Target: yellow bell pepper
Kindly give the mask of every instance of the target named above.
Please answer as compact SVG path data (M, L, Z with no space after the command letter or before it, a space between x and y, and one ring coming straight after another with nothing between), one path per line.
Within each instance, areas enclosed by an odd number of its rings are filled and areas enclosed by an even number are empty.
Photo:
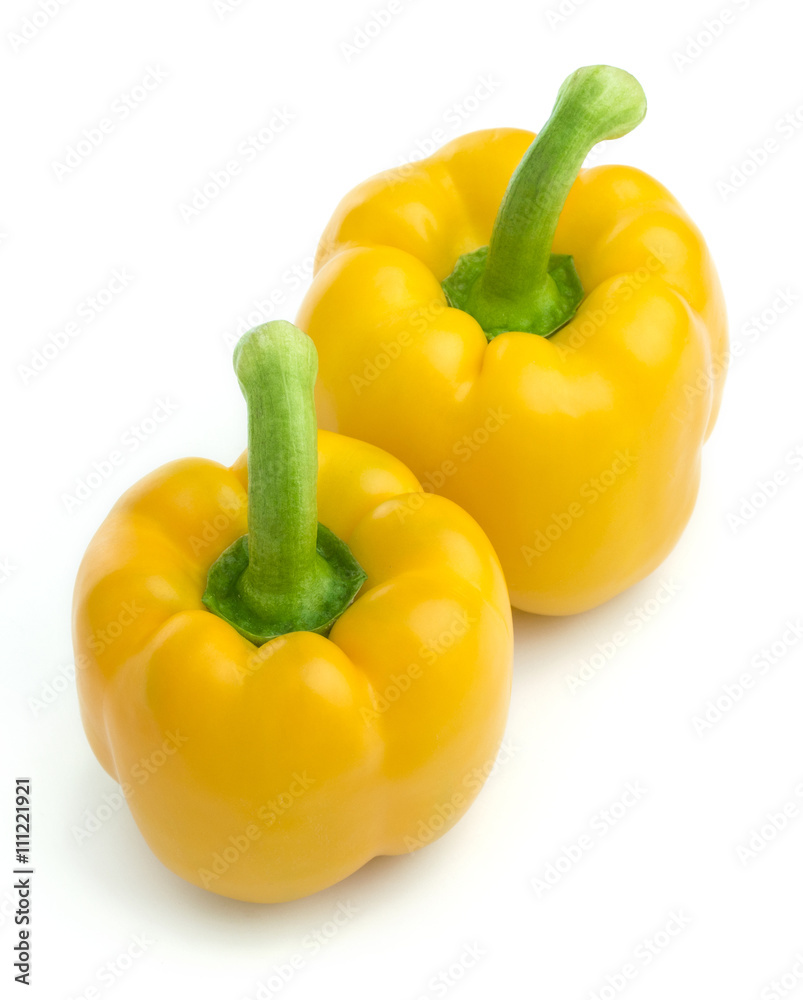
M91 746L102 765L122 787L135 820L155 855L178 876L214 892L241 900L272 902L304 896L341 880L376 855L406 853L439 837L463 815L490 771L505 725L511 678L512 634L508 596L498 562L481 528L451 501L422 493L416 479L399 461L371 445L315 429L313 396L316 359L311 341L288 323L270 323L245 335L235 353L235 367L249 405L249 451L230 468L200 458L175 461L155 471L124 494L92 540L79 571L74 599L74 636L82 717Z
M371 441L400 457L428 490L450 497L473 515L488 534L500 558L516 608L559 616L595 607L653 571L675 545L691 513L698 489L702 446L716 419L725 375L728 330L720 284L702 236L674 198L653 178L626 165L579 169L594 143L623 135L642 120L647 106L640 84L622 70L601 66L579 69L562 86L552 117L539 135L515 129L480 130L451 142L427 160L376 176L357 187L341 201L320 242L314 281L296 320L319 348L318 411L322 426Z

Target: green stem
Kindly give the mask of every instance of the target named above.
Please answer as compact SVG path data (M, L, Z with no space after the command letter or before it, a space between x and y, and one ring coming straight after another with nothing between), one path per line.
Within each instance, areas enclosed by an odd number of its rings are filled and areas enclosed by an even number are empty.
M343 542L317 522L317 432L313 392L318 360L312 340L291 324L279 320L246 332L235 348L234 366L248 409L248 533L226 550L210 570L204 604L256 643L292 631L327 632L354 597L366 577Z
M312 341L289 323L279 322L251 330L235 347L234 368L248 407L248 498L249 564L239 580L239 590L244 601L257 612L265 613L278 602L291 601L316 583L321 571L316 550L317 522L317 433L313 394L318 359Z
M640 84L627 72L607 65L579 68L562 85L550 118L523 157L509 183L496 219L489 246L463 256L443 285L451 303L474 316L490 338L515 329L547 336L569 321L584 293L571 257L550 254L556 228L565 200L587 155L597 142L624 136L642 120L646 112L646 100Z

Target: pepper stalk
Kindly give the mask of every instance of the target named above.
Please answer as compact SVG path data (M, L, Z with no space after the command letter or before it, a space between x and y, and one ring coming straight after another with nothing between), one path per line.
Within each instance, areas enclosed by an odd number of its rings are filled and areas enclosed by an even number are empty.
M452 273L442 283L450 304L474 316L490 340L503 333L517 330L547 337L571 320L583 298L583 289L571 256L551 254L558 220L569 192L589 151L600 141L622 137L638 125L646 115L646 98L639 82L623 69L602 65L579 68L562 83L551 116L514 171L497 214L489 245L460 257Z
M309 631L326 635L354 598L367 577L344 542L317 521L317 430L314 401L317 354L311 339L287 321L273 321L246 332L234 350L234 366L248 409L248 532L226 549L211 567L202 603L257 645L288 632Z

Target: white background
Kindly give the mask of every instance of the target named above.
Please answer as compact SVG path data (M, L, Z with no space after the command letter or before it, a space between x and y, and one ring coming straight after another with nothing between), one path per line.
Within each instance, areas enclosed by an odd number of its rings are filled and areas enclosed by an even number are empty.
M800 643L785 623L800 623L801 464L788 457L803 441L801 422L801 177L803 173L803 80L800 73L801 8L794 0L647 3L643 0L564 0L560 21L554 3L407 0L357 55L342 49L386 2L218 4L205 0L71 0L24 45L13 38L38 8L34 0L4 0L0 17L0 181L0 261L3 413L2 624L3 667L0 892L0 979L4 995L24 995L12 971L12 779L32 776L34 804L33 986L24 996L77 999L94 985L102 998L185 997L245 1000L296 954L304 963L278 991L281 997L546 997L608 1000L625 963L637 970L622 991L629 998L772 998L803 993L795 954L802 945L803 826ZM649 98L649 117L631 136L596 150L594 160L636 164L668 185L706 234L726 291L734 341L744 345L729 377L719 425L706 448L701 496L684 538L659 572L604 607L570 620L517 616L515 678L508 740L513 749L465 819L444 840L407 858L376 860L344 883L307 900L265 908L222 899L183 883L155 861L123 808L79 845L75 833L115 789L83 739L72 682L69 619L73 578L84 547L118 495L156 465L189 453L231 462L245 444L245 412L229 361L237 324L267 319L257 300L282 299L272 316L292 318L308 281L311 252L338 198L362 178L413 157L432 136L495 126L541 127L562 78L579 65L598 62L619 64L640 77ZM166 398L178 407L85 500L68 510L64 498ZM190 223L179 212L198 185L236 156L243 169ZM92 153L66 175L53 165L106 116L115 126ZM693 722L747 671L754 685L703 734ZM533 886L583 833L593 845L547 892ZM293 119L249 162L236 149L278 112ZM34 377L25 373L36 353L72 320L79 334ZM604 836L600 816L634 781L647 791ZM115 110L151 68L168 75L127 118ZM104 311L87 321L87 302L123 268L132 276ZM309 942L343 902L355 908L354 916L313 955ZM593 656L601 669L574 691L568 681ZM673 911L682 913L680 934L655 938ZM133 963L124 957L137 934L151 943ZM770 500L756 492L779 472L786 476ZM492 96L465 103L484 79L494 81ZM774 662L763 674L757 658L775 642ZM482 953L472 968L459 963L467 945ZM750 158L769 138L776 140L759 167ZM790 802L784 830L765 825ZM736 168L745 180L737 191L721 187ZM761 827L755 857L738 855ZM665 944L648 963L645 939ZM612 635L626 640L607 661ZM705 26L731 10L727 25Z

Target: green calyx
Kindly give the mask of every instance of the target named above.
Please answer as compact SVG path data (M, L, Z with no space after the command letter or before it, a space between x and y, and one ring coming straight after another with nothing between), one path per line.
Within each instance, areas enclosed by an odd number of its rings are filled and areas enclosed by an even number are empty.
M638 125L646 114L646 99L640 84L627 71L601 64L576 70L562 85L549 120L528 149L509 182L496 219L489 245L462 256L442 284L450 305L469 313L479 322L489 341L504 332L519 331L548 336L572 319L584 294L572 257L550 253L558 221L567 196L589 151L600 141L622 137Z
M246 332L235 348L233 365L248 406L248 532L227 548L209 570L203 604L257 645L289 632L308 631L326 635L357 594L366 577L347 545L317 521L317 431L313 392L318 360L312 340L290 323L277 320Z

